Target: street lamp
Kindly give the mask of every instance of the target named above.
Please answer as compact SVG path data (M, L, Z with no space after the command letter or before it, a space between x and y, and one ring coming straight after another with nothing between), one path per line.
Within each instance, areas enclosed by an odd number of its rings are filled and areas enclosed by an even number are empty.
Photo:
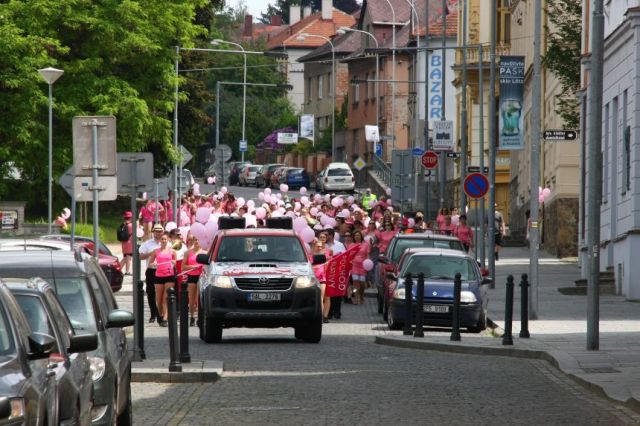
M246 112L246 107L247 69L247 55L245 50L243 46L237 43L223 40L219 39L216 39L210 42L212 45L216 46L220 44L226 44L235 46L239 48L243 53L244 60L243 71L243 102L242 125L242 139L246 144L245 134ZM244 151L241 150L241 159L244 163Z
M308 37L313 37L322 39L329 43L331 48L332 58L332 77L331 81L332 91L332 104L333 102L332 111L332 158L335 162L335 120L336 98L336 90L335 83L336 79L335 54L335 47L330 38L324 36L312 34L302 33L296 38L301 41Z
M37 70L44 80L48 83L49 111L48 151L48 233L52 232L52 169L53 165L52 152L52 108L53 104L52 91L52 86L62 75L65 71L55 68L50 67Z
M392 14L392 80L392 97L391 114L392 134L391 132L392 140L392 150L394 150L396 142L395 137L395 97L396 89L395 76L396 62L395 58L396 44L395 31L396 23L396 18L395 11L392 4L390 0L386 0L391 10Z

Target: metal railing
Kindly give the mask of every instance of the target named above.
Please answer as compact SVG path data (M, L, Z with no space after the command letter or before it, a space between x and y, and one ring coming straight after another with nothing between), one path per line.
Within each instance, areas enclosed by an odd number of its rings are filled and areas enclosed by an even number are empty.
M467 66L470 66L474 64L477 64L480 60L478 49L472 48L474 49L466 49L466 56ZM496 46L496 56L498 57L502 55L510 55L510 45L500 44ZM483 47L482 52L482 62L490 62L490 46L488 45ZM456 65L460 65L462 62L462 57L464 50L460 49L456 51Z
M374 154L373 159L373 170L383 181L387 187L391 187L391 178L392 176L391 169L388 164L384 162L381 158Z

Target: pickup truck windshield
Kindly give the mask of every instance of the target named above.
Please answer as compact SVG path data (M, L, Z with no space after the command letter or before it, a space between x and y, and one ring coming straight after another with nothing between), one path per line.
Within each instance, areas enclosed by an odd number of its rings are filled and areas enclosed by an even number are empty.
M216 262L307 262L307 258L304 250L298 238L293 236L226 236L221 240L216 259Z

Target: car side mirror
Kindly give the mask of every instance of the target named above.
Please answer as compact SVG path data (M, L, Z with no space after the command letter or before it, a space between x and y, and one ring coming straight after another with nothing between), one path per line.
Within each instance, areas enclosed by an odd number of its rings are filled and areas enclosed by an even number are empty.
M323 254L315 254L317 255L313 255L312 264L315 265L323 264L327 262L327 259L325 255Z
M207 265L209 265L210 264L209 255L205 253L201 253L196 256L196 262L200 264Z
M386 278L391 280L395 280L397 279L397 275L393 272L387 272L386 277Z
M28 360L37 360L47 358L52 353L56 343L55 338L47 334L34 332L28 338L30 350L28 354Z
M74 353L88 352L96 350L98 346L98 339L96 334L85 334L83 335L76 335L71 337L70 341L69 352Z
M7 397L0 397L0 419L8 419L12 412L12 409L10 399Z
M484 277L482 281L482 285L491 284L493 283L493 279L489 277Z
M122 328L134 325L135 319L132 313L125 310L117 309L110 312L108 316L106 327L109 328Z

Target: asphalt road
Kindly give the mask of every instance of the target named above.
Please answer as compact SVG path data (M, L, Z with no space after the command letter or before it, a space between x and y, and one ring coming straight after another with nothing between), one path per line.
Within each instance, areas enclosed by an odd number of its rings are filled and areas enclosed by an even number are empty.
M206 345L197 338L197 328L191 328L190 351L193 360L214 359L224 361L224 376L216 383L186 384L134 383L132 389L134 401L134 424L234 425L243 424L332 424L376 425L381 424L582 424L638 424L640 418L634 413L591 394L545 362L492 356L476 356L393 348L374 344L374 336L388 332L375 311L375 299L369 298L364 306L343 306L343 320L334 320L323 328L323 338L320 344L305 344L294 340L292 329L255 330L247 329L225 330L222 344ZM148 357L168 358L166 328L147 327L146 350Z

